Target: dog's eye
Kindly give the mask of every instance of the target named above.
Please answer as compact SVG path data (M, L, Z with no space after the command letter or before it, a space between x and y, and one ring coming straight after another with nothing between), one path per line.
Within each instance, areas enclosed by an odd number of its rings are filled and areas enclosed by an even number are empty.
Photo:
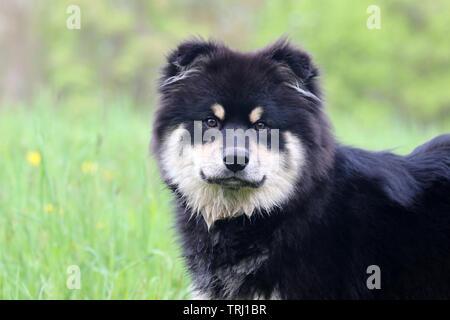
M216 119L212 118L208 118L207 120L206 118L206 122L205 120L207 126L212 128L217 126L217 124L218 124Z
M266 128L266 127L265 123L260 121L261 122L257 122L254 126L256 130L262 130Z

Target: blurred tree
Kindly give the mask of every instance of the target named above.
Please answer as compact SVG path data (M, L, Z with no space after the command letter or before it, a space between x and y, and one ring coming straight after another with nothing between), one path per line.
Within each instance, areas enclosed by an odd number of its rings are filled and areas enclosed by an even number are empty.
M93 105L101 98L130 97L138 107L154 103L154 85L165 56L180 40L193 35L212 36L241 49L249 50L258 48L286 33L313 54L322 71L327 103L333 112L351 112L365 121L389 117L394 112L404 117L425 122L450 118L450 47L446 37L449 30L450 3L446 0L423 2L408 0L391 1L383 0L344 1L324 0L320 1L290 0L282 1L230 0L205 0L148 1L138 0L57 1L47 0L32 2L22 1L1 1L0 6L0 40L2 44L0 64L0 95L5 99L32 96L43 89L50 90L76 108ZM81 7L81 30L66 29L67 8L71 3ZM377 4L381 10L381 29L367 29L367 6Z
M0 93L2 93L10 99L14 99L30 95L32 90L31 86L36 80L36 70L35 66L38 62L33 55L39 44L31 35L31 31L32 7L30 2L26 1L0 1L0 43L2 44L0 52Z
M230 13L236 19L224 21L226 6L234 2L216 1L201 2L189 0L168 1L143 1L133 0L95 1L81 0L76 2L70 1L60 1L56 2L43 1L34 13L41 18L34 28L43 38L45 52L41 62L46 76L45 80L58 95L66 97L76 105L90 103L92 96L100 93L107 96L124 95L130 96L138 104L147 104L153 101L154 85L165 56L180 40L189 36L216 34L225 39L246 39L245 34L250 35L239 21L246 21L251 9L237 10L243 17L239 20L234 13ZM69 4L78 4L81 9L81 30L67 30L65 22L68 16L65 11ZM234 37L239 31L241 38ZM251 5L256 1L246 1Z

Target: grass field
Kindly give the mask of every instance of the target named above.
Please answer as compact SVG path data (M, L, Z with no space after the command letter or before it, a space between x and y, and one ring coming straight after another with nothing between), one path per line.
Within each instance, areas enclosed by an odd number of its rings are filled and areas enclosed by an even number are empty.
M99 107L78 108L65 106L50 99L38 99L30 106L0 106L0 299L181 299L189 297L189 278L179 257L179 248L174 239L170 195L161 182L153 160L149 157L148 146L150 135L151 113L133 111L124 101L119 101ZM444 131L444 127L418 127L394 120L388 117L364 122L363 116L332 113L337 136L346 143L372 149L395 148L400 153L410 152L414 146ZM69 276L67 270L72 264L80 267L81 289L69 289L66 284Z

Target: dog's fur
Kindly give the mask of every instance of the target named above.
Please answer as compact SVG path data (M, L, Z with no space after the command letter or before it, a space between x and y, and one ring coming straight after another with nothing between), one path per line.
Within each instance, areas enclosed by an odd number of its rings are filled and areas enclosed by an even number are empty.
M387 152L371 152L341 145L335 141L322 105L317 77L318 71L307 54L282 39L258 52L244 53L236 52L219 43L194 39L183 43L169 55L159 86L160 104L156 113L153 132L153 147L164 179L177 199L177 225L185 259L193 281L193 288L197 298L226 299L244 298L305 299L371 299L450 298L450 135L442 135L417 148L406 157ZM180 152L180 129L193 133L195 120L201 121L214 115L220 123L219 131L228 127L248 127L261 116L270 127L280 129L280 146L281 168L277 171L270 166L273 154L264 148L262 155L254 156L255 150L250 147L250 162L240 177L248 183L259 181L259 185L243 185L231 188L214 179L228 173L221 161L219 146L208 142L187 146L187 153ZM369 265L378 265L381 271L381 289L369 289L366 284Z

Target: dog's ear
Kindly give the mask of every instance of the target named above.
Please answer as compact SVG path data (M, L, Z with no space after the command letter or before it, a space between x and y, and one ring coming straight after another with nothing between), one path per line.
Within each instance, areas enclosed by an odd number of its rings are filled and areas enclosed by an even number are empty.
M167 65L163 69L163 75L161 79L162 83L167 83L167 80L182 76L182 74L187 72L197 66L215 52L219 47L214 41L207 41L200 39L193 39L182 42L176 49L171 52L167 58Z
M180 44L176 50L172 52L168 58L168 62L179 67L185 67L192 63L195 59L202 56L206 56L212 53L217 50L217 44L211 41L197 40L189 40Z
M318 68L313 64L310 55L291 44L287 38L283 37L274 43L263 49L263 54L268 58L279 63L281 68L292 74L296 78L294 80L298 82L300 86L308 90L318 97L320 94L320 90L316 80L316 78L319 74Z

